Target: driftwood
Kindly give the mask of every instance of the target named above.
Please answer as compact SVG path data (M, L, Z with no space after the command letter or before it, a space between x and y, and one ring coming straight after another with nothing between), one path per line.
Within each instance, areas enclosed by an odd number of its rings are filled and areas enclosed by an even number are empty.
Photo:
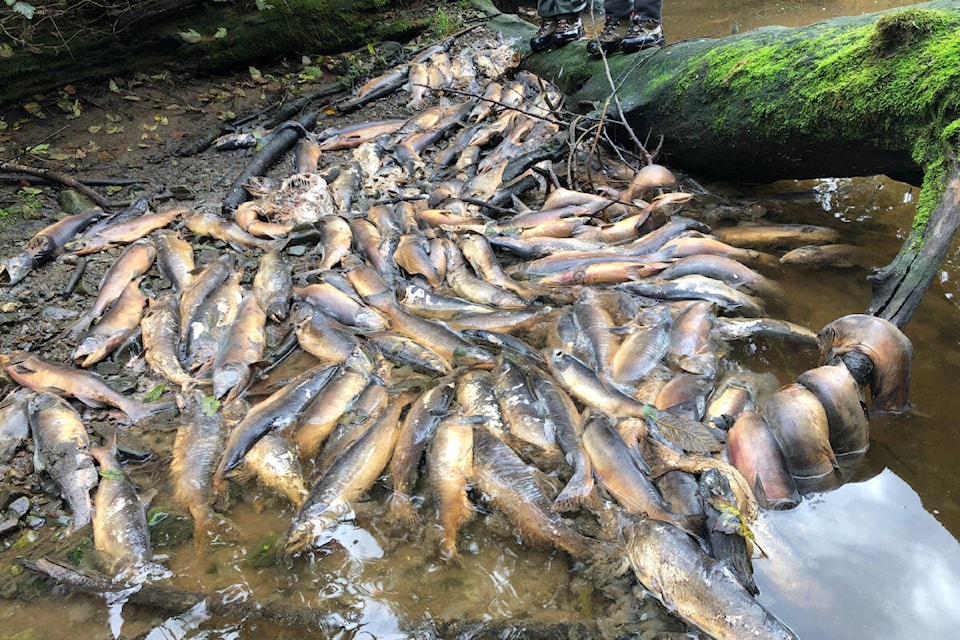
M105 210L115 208L117 204L105 198L91 188L74 178L48 169L30 167L11 162L0 162L0 171L6 171L23 174L62 184L76 190Z

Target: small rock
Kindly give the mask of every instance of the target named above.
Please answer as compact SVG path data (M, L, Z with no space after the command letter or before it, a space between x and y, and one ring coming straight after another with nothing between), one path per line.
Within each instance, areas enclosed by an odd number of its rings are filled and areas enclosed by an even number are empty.
M45 306L40 312L40 317L47 320L59 321L77 318L80 315L78 311L54 306Z
M0 523L0 536L12 530L17 528L19 525L19 519L15 518L10 518L1 522Z
M29 529L37 530L44 526L46 519L42 517L31 515L27 515L24 519L24 523Z
M12 517L21 518L29 512L31 505L29 498L25 496L21 496L9 504L8 511Z
M306 253L307 247L304 245L296 245L288 248L287 251L291 256L298 256L296 257L302 256Z

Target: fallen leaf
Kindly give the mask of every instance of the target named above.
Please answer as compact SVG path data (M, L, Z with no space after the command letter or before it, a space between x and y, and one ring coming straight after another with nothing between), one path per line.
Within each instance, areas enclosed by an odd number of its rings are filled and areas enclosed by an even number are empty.
M177 32L184 41L192 44L200 41L202 37L200 33L193 29L183 32Z
M91 125L88 129L88 130L91 134L95 134L99 132L102 128L100 125Z

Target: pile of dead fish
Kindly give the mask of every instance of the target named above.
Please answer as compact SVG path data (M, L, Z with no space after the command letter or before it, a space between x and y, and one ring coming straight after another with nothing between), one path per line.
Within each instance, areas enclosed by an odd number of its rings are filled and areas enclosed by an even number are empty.
M549 84L523 71L509 73L515 57L507 46L467 47L453 59L441 46L369 83L347 107L408 87L413 118L359 123L305 137L298 148L294 176L250 181L251 199L236 210L234 220L185 208L150 213L141 205L108 217L99 209L68 217L41 231L2 267L8 285L65 251L81 254L126 247L105 274L92 304L63 334L76 344L72 363L54 362L33 352L4 355L4 371L18 384L2 405L3 456L32 434L38 470L52 475L73 515L73 530L93 521L95 542L112 574L150 559L149 534L135 491L108 447L94 447L71 398L91 407L116 407L133 423L149 424L153 406L119 393L89 369L138 332L149 374L172 387L181 414L170 470L176 500L192 514L201 540L220 520L212 507L233 481L255 475L298 507L283 542L287 555L318 550L380 477L392 486L386 516L409 529L425 522L439 522L441 557L458 559L458 531L475 511L469 488L511 519L525 542L555 547L596 566L625 555L640 582L688 622L716 638L790 638L794 635L754 600L746 531L762 508L794 507L804 491L842 482L841 460L865 451L869 437L862 390L871 386L874 411L896 411L905 407L912 353L909 342L894 326L872 316L848 316L830 324L818 335L822 364L783 388L725 358L731 340L785 340L816 349L816 333L764 315L782 293L766 275L780 262L763 248L832 242L829 229L783 225L738 226L718 231L676 213L691 196L677 191L671 172L654 164L638 171L571 145L556 111L561 96ZM587 535L565 514L619 513L619 531ZM197 266L192 243L211 237L222 242L221 257ZM140 286L149 277L157 294L148 296ZM555 480L555 491L544 489L543 474Z

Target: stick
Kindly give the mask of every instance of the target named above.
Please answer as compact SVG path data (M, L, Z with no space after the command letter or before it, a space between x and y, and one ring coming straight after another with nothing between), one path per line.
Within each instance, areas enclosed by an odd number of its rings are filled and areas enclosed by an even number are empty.
M76 179L78 183L88 186L128 186L147 183L143 180L126 178L84 178L82 179ZM24 182L31 184L49 184L55 182L48 178L33 176L0 175L0 182L4 183L13 184Z
M101 196L94 190L75 179L60 173L46 169L30 167L7 161L4 161L0 163L0 170L14 172L42 178L56 182L72 188L80 192L103 209L111 209L117 205L111 201Z

